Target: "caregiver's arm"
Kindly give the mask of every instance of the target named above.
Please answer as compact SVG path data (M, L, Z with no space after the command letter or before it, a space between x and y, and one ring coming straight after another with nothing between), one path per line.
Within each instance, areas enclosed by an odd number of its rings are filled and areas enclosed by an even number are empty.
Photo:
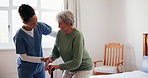
M42 60L43 62L43 58L41 57L28 56L27 54L19 54L19 55L21 59L21 60L29 62L37 63L41 63Z

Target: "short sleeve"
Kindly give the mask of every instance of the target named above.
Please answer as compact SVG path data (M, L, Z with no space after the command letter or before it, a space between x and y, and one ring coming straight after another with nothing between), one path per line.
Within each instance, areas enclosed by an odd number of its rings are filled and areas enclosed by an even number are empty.
M25 44L24 45L25 40L24 42L22 38L21 40L21 38L17 36L18 37L14 37L14 41L16 49L16 54L25 54L26 53Z

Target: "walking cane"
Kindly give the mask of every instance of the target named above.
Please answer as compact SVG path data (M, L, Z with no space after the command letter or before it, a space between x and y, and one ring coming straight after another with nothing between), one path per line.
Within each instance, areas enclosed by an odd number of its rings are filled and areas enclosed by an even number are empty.
M54 68L53 67L51 74L51 78L53 78L53 71L56 69Z

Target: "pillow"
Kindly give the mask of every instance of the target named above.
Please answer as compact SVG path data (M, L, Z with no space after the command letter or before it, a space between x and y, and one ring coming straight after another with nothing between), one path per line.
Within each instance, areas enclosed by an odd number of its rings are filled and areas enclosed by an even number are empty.
M144 56L143 59L141 70L144 72L148 73L148 56Z

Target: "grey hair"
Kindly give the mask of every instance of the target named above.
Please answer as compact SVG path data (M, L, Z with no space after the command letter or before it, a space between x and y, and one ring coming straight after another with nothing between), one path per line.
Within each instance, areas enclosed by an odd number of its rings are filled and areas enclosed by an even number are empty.
M74 24L74 16L72 12L68 10L65 10L61 12L56 16L57 22L63 22L71 26L75 25Z

